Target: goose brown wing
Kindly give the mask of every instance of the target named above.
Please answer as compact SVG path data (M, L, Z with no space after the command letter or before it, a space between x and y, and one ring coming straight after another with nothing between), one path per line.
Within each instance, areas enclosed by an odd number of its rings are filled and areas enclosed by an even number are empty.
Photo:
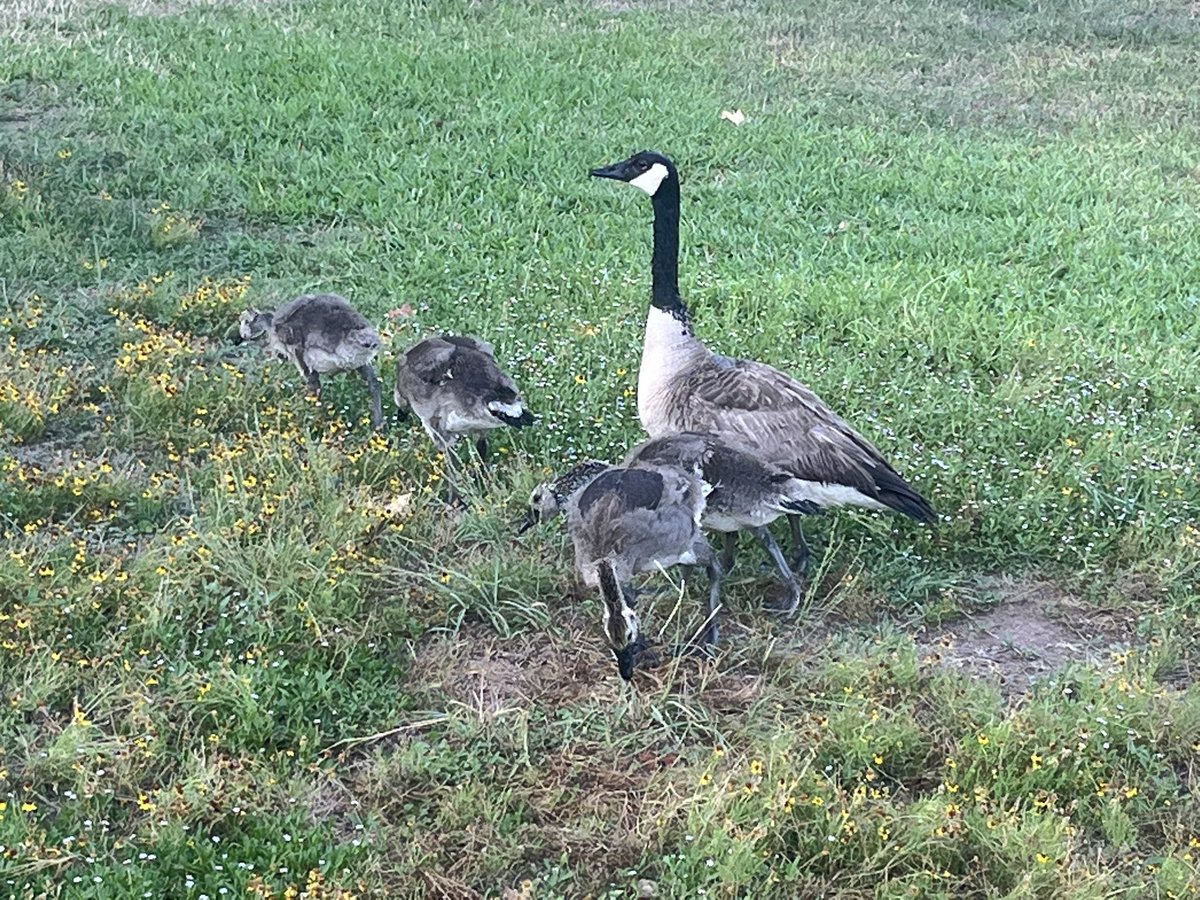
M809 388L777 369L753 360L721 360L696 372L686 385L688 394L683 403L687 428L715 432L730 443L780 466L804 480L847 486L877 500L876 472L895 473L874 447L838 416Z

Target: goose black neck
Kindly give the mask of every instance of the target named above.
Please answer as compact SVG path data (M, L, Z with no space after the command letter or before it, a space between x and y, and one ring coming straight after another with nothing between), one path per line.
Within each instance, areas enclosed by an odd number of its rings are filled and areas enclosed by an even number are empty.
M687 321L687 310L678 290L678 273L680 198L678 182L672 177L664 181L652 198L654 213L654 235L652 265L652 304L657 307Z

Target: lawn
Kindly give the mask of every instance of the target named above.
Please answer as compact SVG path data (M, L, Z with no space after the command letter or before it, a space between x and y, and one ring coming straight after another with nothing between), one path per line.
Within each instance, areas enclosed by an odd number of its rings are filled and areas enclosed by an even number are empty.
M1200 15L1188 0L818 2L375 2L0 2L0 819L0 892L12 897L399 898L1191 897L1200 891ZM701 336L721 352L761 358L798 375L874 442L941 512L937 528L853 510L807 520L817 562L801 614L781 623L760 605L779 590L746 540L728 590L723 642L716 660L677 659L623 684L602 641L598 600L574 587L562 523L514 533L533 485L587 456L616 459L640 438L634 399L649 281L650 211L643 196L586 174L646 146L672 154L684 183L681 285ZM493 464L459 507L445 504L446 465L412 421L372 434L363 384L340 376L314 401L293 369L228 336L239 312L313 290L342 292L383 330L385 395L397 355L422 335L459 330L491 340L539 417L535 427L497 436ZM703 587L693 584L642 609L643 626L670 643L699 626Z

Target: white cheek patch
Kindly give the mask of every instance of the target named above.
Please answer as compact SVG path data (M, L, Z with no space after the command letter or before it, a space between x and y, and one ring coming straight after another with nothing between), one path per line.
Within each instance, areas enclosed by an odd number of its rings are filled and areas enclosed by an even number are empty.
M488 404L488 409L492 412L518 418L524 414L524 407L519 403L505 403L498 401L493 401Z
M650 196L654 196L663 181L670 174L666 166L660 163L655 163L645 172L629 181L630 184L642 190Z

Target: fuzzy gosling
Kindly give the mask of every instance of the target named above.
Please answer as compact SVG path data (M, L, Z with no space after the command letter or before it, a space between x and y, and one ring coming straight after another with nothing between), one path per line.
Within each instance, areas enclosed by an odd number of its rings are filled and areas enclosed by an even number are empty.
M447 452L464 436L477 436L476 447L482 460L486 459L488 447L485 435L489 431L503 426L524 427L533 424L534 416L526 407L514 381L497 363L493 346L476 337L446 334L424 340L409 348L398 361L394 400L402 415L414 411L439 450Z
M293 362L313 394L321 396L320 374L356 370L366 383L371 395L371 420L376 429L383 427L381 385L372 363L382 347L382 340L377 330L344 297L334 294L307 294L295 298L271 312L251 308L243 312L239 321L239 337L243 340L255 340L265 337L267 351L280 359L287 359Z
M568 528L574 545L576 570L583 583L603 596L605 633L623 679L630 681L641 645L634 607L636 591L631 582L636 574L680 564L705 566L709 579L708 617L702 644L710 644L718 640L720 566L701 530L700 522L704 507L704 487L696 471L667 466L615 467L601 473L568 502Z

